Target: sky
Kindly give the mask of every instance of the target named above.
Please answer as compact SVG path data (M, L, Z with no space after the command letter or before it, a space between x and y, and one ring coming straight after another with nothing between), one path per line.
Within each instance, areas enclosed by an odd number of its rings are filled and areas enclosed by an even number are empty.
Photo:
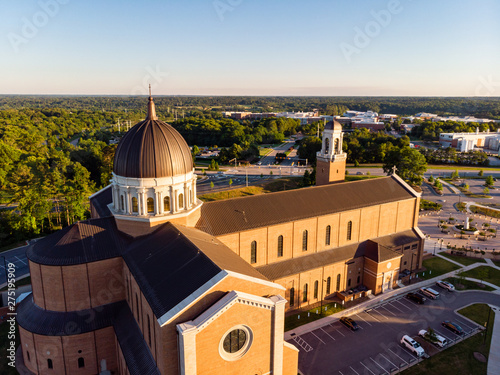
M146 95L149 83L155 95L309 95L334 96L500 96L500 1L496 0L301 0L99 0L25 0L0 2L0 94Z

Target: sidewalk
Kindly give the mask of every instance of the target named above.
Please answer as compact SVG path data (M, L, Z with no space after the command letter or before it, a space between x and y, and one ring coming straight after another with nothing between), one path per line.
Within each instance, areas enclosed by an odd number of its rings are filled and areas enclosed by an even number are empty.
M489 357L488 356L487 373L489 375L496 375L500 374L500 307L490 305L490 306L495 314L494 317L494 323L491 341Z
M437 281L449 277L454 276L460 272L469 270L484 265L484 263L476 263L471 265L462 267L462 268L418 283L412 284L402 288L394 289L388 292L379 295L371 299L349 309L344 310L326 317L307 324L305 324L290 331L285 332L285 340L289 340L294 336L299 336L327 325L336 321L341 317L345 315L351 315L361 311L363 311L389 299L395 298L416 289L433 284ZM494 286L498 290L498 286Z

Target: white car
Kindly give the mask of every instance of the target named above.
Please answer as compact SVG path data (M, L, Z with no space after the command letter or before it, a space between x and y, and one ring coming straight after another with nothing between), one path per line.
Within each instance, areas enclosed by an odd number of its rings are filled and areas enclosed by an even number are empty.
M406 348L419 357L422 357L425 353L424 349L422 348L420 344L409 336L408 335L404 335L401 340L401 345Z
M433 343L435 345L442 348L448 344L447 340L443 337L435 333L435 335ZM420 330L418 335L425 339L429 339L427 330Z
M442 281L440 280L436 282L436 285L440 286L442 288L447 290L451 292L455 290L455 289L454 285L446 281Z

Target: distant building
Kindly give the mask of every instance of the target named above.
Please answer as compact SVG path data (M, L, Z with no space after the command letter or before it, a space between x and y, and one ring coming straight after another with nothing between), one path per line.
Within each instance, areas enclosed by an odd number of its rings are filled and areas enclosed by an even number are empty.
M499 150L500 140L500 130L497 132L480 132L477 128L475 133L440 133L439 138L439 145L444 148L451 147L457 149L458 151L465 152L472 151L476 147L493 150Z

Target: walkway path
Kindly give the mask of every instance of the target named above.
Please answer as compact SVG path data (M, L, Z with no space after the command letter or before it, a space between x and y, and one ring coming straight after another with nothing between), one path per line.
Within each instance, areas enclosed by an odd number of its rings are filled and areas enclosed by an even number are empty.
M473 214L474 213L470 210L470 206L473 205L475 206L484 208L499 212L500 214L500 209L498 209L482 205L477 203L473 201L467 201L469 202L464 202L467 213Z
M443 179L436 179L440 182L445 186L449 188L454 194L456 194L460 195L460 190L451 184L447 182L442 180Z
M489 357L488 356L487 373L489 375L496 375L500 374L500 307L490 305L490 306L495 314L494 317L494 323L491 341Z
M491 259L487 258L485 260L488 265L499 270L500 270L500 267L495 264Z

